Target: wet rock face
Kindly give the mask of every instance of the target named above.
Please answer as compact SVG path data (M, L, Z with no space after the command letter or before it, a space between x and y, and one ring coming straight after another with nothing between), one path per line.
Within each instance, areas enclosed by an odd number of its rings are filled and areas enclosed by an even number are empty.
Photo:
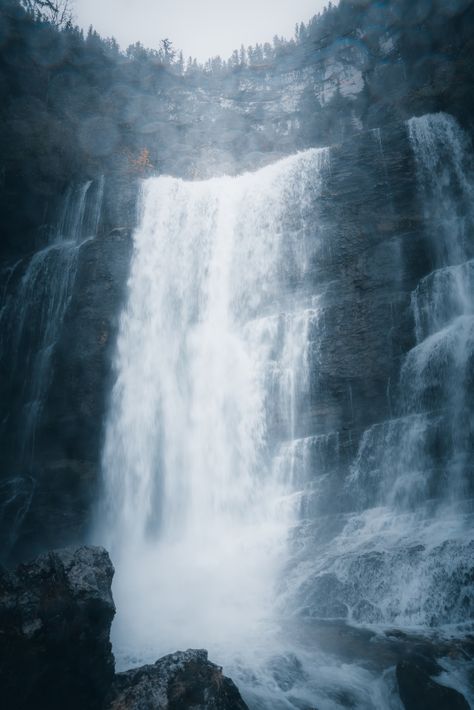
M114 660L109 635L115 608L111 592L111 586L114 570L107 552L100 547L81 547L76 549L65 549L47 553L27 564L20 565L15 572L1 571L0 576L0 680L2 707L23 710L31 708L92 710L102 707L114 675Z
M190 649L184 652L177 652L161 658L154 664L117 674L111 695L109 710L206 710L246 710L247 707L234 683L222 673L222 668L209 661L207 651Z
M57 546L76 544L84 541L94 506L98 484L103 431L112 377L112 364L121 305L125 294L132 246L131 228L121 214L112 214L110 205L106 201L100 235L82 245L79 251L77 272L71 298L54 351L51 366L51 380L37 425L33 473L31 477L34 483L9 560L16 562ZM22 500L16 487L11 517L18 516ZM3 467L7 473L17 471L17 460L13 454ZM0 531L9 521L0 514Z
M402 660L396 667L396 675L399 688L400 697L406 710L469 710L469 705L465 699L458 691L440 684L431 678L426 669L417 664Z

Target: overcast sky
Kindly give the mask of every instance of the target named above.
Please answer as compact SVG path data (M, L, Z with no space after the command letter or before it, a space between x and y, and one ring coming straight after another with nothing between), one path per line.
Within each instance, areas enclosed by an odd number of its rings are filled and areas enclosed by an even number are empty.
M114 36L123 48L137 41L151 48L158 47L160 40L168 36L177 48L183 50L185 57L191 55L202 61L218 54L227 59L233 49L259 42L271 41L274 35L293 36L295 22L306 21L326 4L328 0L74 0L75 13L78 24L87 29L91 23L102 36Z

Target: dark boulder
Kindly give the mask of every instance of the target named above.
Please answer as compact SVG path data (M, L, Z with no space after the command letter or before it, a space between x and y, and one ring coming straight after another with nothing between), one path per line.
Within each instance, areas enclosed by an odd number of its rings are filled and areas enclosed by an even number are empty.
M407 661L402 661L397 664L396 673L400 697L406 710L469 710L469 705L462 694L451 688L441 685L433 680L424 668L417 664Z
M32 562L20 565L14 572L0 571L0 683L2 709L7 710L65 710L94 710L102 707L114 677L114 660L109 635L115 608L111 592L111 586L114 570L107 552L101 547L82 547L75 549L65 549L43 554Z
M30 563L19 565L15 571L0 570L0 693L2 710L102 710L106 707L115 710L246 710L246 706L233 682L222 674L222 668L208 661L207 650L190 650L169 655L151 665L114 675L114 658L109 637L111 624L115 611L111 588L114 570L108 554L103 548L83 546L45 553Z
M117 674L113 689L109 710L246 710L247 708L232 680L223 675L222 668L209 661L206 650L189 650L182 652L177 652L159 659L156 663Z

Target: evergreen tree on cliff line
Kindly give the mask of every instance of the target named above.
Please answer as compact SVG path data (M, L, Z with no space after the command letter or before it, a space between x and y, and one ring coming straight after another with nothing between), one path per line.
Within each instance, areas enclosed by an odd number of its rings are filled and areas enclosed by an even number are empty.
M172 41L168 38L164 38L166 39L161 40L161 50L165 64L172 64L176 56L176 50L174 49Z

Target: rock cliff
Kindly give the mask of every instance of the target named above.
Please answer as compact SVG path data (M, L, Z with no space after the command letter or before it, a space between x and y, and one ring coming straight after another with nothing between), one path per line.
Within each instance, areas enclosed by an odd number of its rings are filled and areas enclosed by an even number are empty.
M2 571L0 578L0 671L3 706L9 710L24 710L28 708L61 709L66 707L96 710L102 707L114 675L114 660L109 635L115 608L111 593L111 584L114 570L107 553L102 548L83 547L75 549L65 549L43 554L32 562L21 565L13 572Z

